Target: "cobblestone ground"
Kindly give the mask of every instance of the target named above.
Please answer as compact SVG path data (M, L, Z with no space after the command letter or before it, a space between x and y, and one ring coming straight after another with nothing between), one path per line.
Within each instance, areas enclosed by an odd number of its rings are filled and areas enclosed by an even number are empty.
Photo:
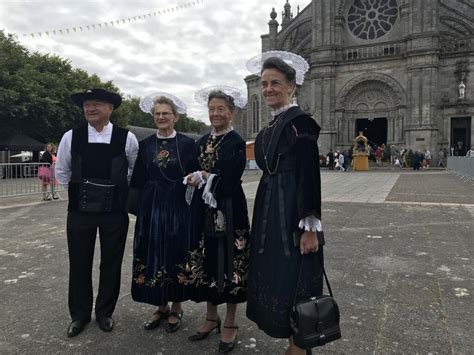
M414 173L382 171L366 173L322 172L323 222L327 237L326 262L328 275L341 310L342 339L314 351L323 354L388 354L470 354L474 353L474 340L472 336L472 320L474 316L474 215L473 188L445 173ZM42 197L36 196L0 200L0 354L82 353L113 354L216 354L219 337L214 334L198 344L188 342L186 338L195 331L204 315L206 305L186 302L182 330L170 336L162 328L149 332L143 330L142 324L152 311L152 307L132 302L130 295L131 259L134 221L132 217L123 267L121 295L114 316L116 327L112 333L102 333L95 322L91 322L83 333L72 339L67 338L65 332L69 322L67 305L68 261L65 233L65 217L66 201L37 202ZM257 329L253 323L245 319L245 305L238 308L239 341L234 354L284 354L286 341L270 338ZM247 172L243 182L251 211L256 186L259 175ZM94 269L94 282L97 287L99 265L96 257ZM225 307L219 307L221 317L225 315ZM445 187L441 195L439 187Z

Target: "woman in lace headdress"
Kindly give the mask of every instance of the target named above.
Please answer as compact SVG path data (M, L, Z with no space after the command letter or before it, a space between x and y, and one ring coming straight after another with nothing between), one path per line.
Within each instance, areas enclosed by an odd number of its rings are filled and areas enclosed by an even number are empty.
M272 119L258 134L255 143L256 162L263 172L258 188L253 211L250 256L247 314L248 318L253 321L268 335L275 338L288 338L289 342L288 354L305 354L305 350L298 347L293 343L289 317L289 312L295 301L322 294L322 270L317 257L323 258L322 246L324 242L321 223L321 190L318 146L317 141L320 129L315 120L297 106L292 99L297 84L302 84L304 72L296 71L289 63L294 64L298 60L306 62L301 57L285 52L278 52L288 55L282 58L275 56L268 57L260 67L262 97L271 111Z
M241 178L246 165L245 142L232 127L232 120L237 109L246 105L246 98L238 91L229 87L212 87L203 89L196 93L196 99L207 106L212 129L211 133L205 135L197 141L189 175L186 181L188 185L187 198L191 203L192 219L192 235L196 244L191 254L191 260L183 270L183 278L188 286L191 300L198 302L207 302L206 318L197 331L189 340L198 341L207 338L213 330L220 332L222 323L216 310L219 304L226 303L227 312L224 321L219 349L219 353L226 353L232 350L236 344L237 328L235 317L237 305L246 301L247 293L248 247L247 239L249 231L249 225L246 200L241 184Z
M134 301L150 304L158 307L144 326L147 331L157 328L163 320L167 319L165 330L170 333L176 332L180 327L183 314L181 303L187 300L186 288L180 277L180 265L187 261L190 242L189 228L190 216L189 206L185 203L185 188L182 181L194 147L194 139L173 130L181 114L186 112L186 105L174 95L161 92L140 99L140 108L145 112L152 113L157 132L139 143L139 151L130 184L129 200L130 212L137 215L133 249L133 262L132 297ZM168 302L173 302L170 308Z

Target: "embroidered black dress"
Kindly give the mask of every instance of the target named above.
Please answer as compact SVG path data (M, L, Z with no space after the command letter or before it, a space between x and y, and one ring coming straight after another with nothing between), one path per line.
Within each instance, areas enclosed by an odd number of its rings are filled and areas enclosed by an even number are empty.
M248 242L249 224L246 200L241 184L241 177L245 168L246 161L245 152L245 142L235 131L231 131L226 134L219 136L212 136L208 134L199 139L196 144L193 160L190 166L190 172L203 170L216 175L212 182L211 190L217 202L217 208L222 214L224 222L224 230L220 237L211 236L204 227L209 206L203 202L202 196L204 188L196 189L194 193L191 206L192 214L192 236L195 246L191 254L191 262L183 267L183 274L189 289L191 300L198 302L207 301L216 305L223 303L240 303L246 301L247 293L248 259Z
M186 164L190 161L194 145L194 140L178 132L175 138L160 139L153 135L140 142L139 152L130 184L131 190L131 196L139 190L139 196L133 248L133 267L132 296L133 300L158 306L163 305L170 301L179 302L187 300L184 283L179 279L179 270L178 265L185 262L190 248L189 221L190 212L184 196L185 192L185 187L182 182L185 175Z
M298 290L296 300L322 294L322 272L315 253L305 255L301 270L300 283L298 277L302 258L299 247L299 241L302 231L298 226L300 220L309 216L321 217L321 204L319 158L317 140L320 128L313 119L296 106L282 113L258 134L255 143L256 163L264 171L258 187L253 214L249 275L247 310L247 317L258 325L266 334L276 338L289 338L292 334L289 322L289 312L295 297L295 291ZM320 240L321 246L325 242Z

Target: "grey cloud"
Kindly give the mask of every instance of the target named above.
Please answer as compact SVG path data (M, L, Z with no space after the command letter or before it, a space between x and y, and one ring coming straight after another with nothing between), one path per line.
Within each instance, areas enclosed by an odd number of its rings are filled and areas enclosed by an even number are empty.
M194 101L193 94L198 88L217 83L224 83L245 90L244 78L248 73L245 67L246 60L259 52L261 48L260 35L267 32L270 11L273 6L280 12L286 0L207 0L202 4L178 12L101 30L72 33L68 35L37 38L20 38L20 43L32 51L55 54L70 60L72 65L97 74L104 80L112 80L126 95L143 96L154 90L164 90L172 92L183 99L189 105L188 114L208 123L207 110ZM0 21L9 32L29 33L103 22L139 15L188 2L187 0L165 2L157 0L137 0L132 2L124 0L106 1L80 0L74 1L52 0L2 0L0 4ZM291 1L292 7L296 8L297 1ZM307 6L308 0L299 6Z

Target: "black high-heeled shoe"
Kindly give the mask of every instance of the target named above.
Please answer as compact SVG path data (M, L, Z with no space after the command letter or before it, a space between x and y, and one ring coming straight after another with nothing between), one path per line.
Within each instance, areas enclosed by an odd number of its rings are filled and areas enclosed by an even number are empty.
M208 331L204 332L195 332L197 333L193 335L188 338L191 341L197 341L205 339L214 329L216 329L216 333L221 333L221 320L218 316L218 318L214 320L205 318L207 319L205 320L216 323L217 324Z
M171 333L173 333L180 329L182 321L183 313L184 313L182 309L178 312L170 312L168 316L168 321L165 328L166 332ZM178 319L179 320L175 323L170 323L169 321L169 317L170 317L172 316Z
M236 335L233 341L229 342L226 342L220 341L219 346L218 352L221 353L226 353L230 352L234 348L237 341L237 332ZM237 329L237 331L239 327L237 326L224 326L224 328L233 329Z
M170 311L169 310L165 312L158 310L153 313L153 318L144 323L144 329L147 330L152 330L158 327L163 319L167 319L170 313ZM160 317L155 317L155 316L159 316Z

